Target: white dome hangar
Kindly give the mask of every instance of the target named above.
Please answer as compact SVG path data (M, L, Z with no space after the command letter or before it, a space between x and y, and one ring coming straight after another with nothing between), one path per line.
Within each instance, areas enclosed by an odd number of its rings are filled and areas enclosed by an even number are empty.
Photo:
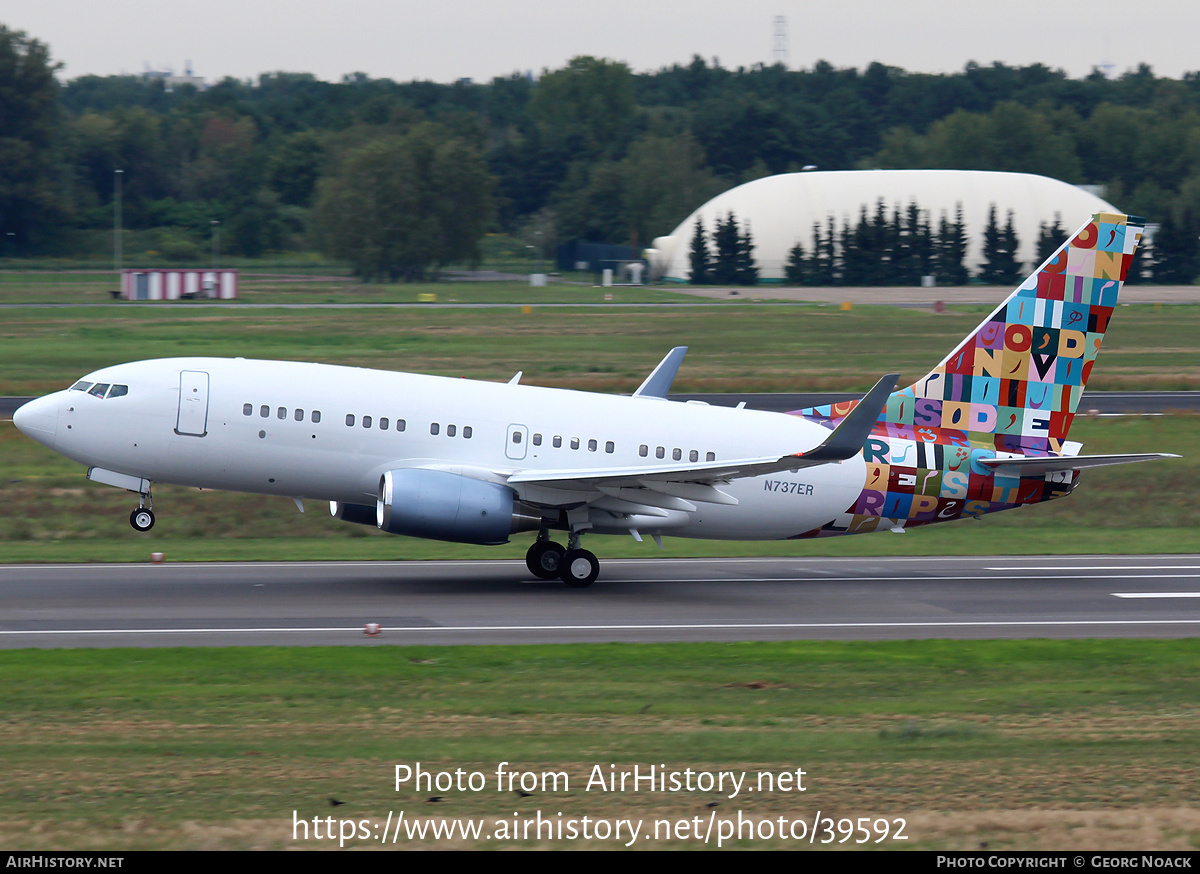
M690 249L697 219L701 220L709 239L710 254L715 252L710 238L718 219L731 212L744 230L748 222L761 281L782 281L790 250L800 241L807 255L811 250L814 223L824 231L831 215L839 233L848 223L856 226L864 206L871 217L881 199L889 216L915 201L936 233L943 213L953 223L960 204L968 242L965 264L974 273L981 265L983 235L991 205L996 207L997 224L1003 227L1011 210L1018 241L1018 260L1026 266L1034 262L1040 224L1053 225L1057 214L1065 234L1070 232L1096 211L1121 212L1091 192L1052 178L1031 174L990 171L937 170L869 170L865 171L814 171L784 174L754 180L724 192L697 209L668 236L656 238L646 253L652 277L681 282L690 279Z

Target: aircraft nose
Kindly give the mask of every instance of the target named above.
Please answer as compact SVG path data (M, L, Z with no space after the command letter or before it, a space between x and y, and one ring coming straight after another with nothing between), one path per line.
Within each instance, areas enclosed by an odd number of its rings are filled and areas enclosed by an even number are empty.
M16 410L13 415L13 423L23 434L51 448L55 442L59 415L60 394L56 393L29 401Z

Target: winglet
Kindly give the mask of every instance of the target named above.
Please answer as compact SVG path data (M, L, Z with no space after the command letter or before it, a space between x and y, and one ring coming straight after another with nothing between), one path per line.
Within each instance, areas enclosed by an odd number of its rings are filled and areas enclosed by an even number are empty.
M633 394L634 397L646 397L665 398L669 391L688 348L684 345L672 349L664 358Z
M814 449L796 456L807 464L843 461L852 457L862 450L869 435L884 409L899 379L899 374L888 374L883 377L856 405L824 442Z

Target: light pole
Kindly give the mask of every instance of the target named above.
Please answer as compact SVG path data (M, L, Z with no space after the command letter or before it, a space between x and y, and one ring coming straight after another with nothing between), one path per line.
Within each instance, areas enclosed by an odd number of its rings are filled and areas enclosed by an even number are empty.
M117 275L119 283L122 263L122 226L122 184L123 170L118 169L114 171L114 271Z

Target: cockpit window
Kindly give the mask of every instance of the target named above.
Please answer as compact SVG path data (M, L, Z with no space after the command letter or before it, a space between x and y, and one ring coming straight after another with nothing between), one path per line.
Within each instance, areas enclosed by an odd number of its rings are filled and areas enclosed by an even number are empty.
M128 395L129 391L128 385L121 384L93 383L86 381L79 381L70 387L70 391L83 391L98 398L114 398Z

